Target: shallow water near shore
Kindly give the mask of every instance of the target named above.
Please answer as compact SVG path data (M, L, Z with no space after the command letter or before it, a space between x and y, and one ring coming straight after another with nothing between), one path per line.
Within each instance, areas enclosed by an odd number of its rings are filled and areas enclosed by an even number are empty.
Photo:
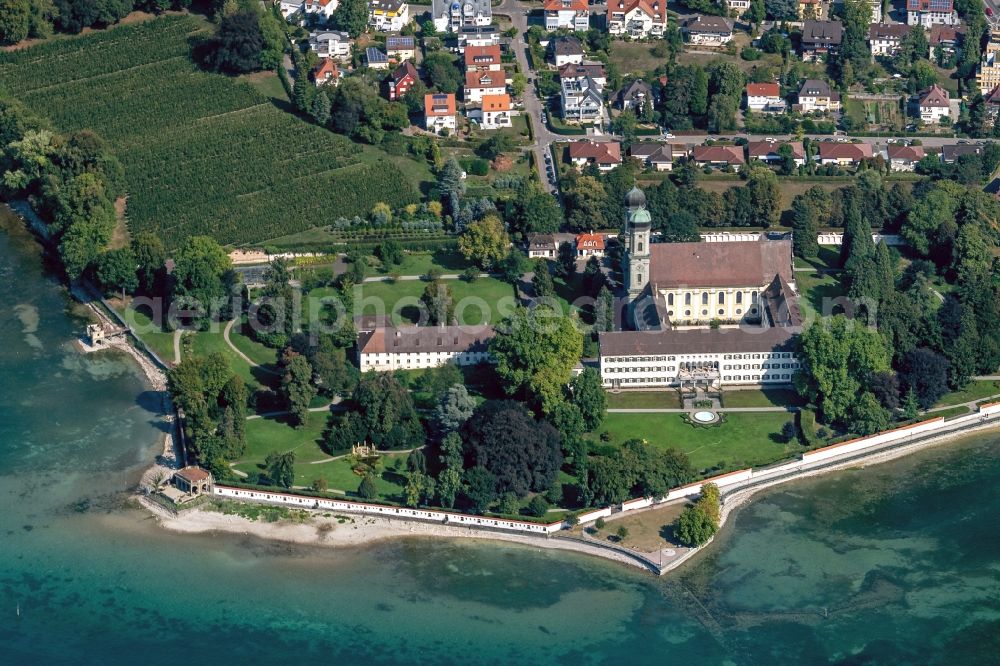
M146 462L158 451L159 416L130 360L120 355L81 356L70 344L83 325L70 316L63 290L41 267L36 244L15 224L0 228L0 526L0 660L4 663L256 663L313 660L338 663L519 663L740 664L809 663L995 664L1000 638L999 435L981 435L878 466L790 484L761 496L738 513L710 550L663 579L572 553L534 550L503 543L406 539L354 550L315 548L241 537L174 534L159 528L145 512L129 507L126 497Z

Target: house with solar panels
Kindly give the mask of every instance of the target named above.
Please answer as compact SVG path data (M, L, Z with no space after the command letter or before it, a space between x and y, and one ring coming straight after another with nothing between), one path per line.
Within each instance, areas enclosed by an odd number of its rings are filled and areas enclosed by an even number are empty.
M953 0L907 0L907 23L911 26L919 25L927 29L935 25L955 25L959 23L959 18L954 6Z

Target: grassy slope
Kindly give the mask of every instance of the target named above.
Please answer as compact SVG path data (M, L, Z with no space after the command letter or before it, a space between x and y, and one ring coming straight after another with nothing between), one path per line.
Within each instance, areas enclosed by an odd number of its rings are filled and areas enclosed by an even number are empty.
M260 93L261 86L198 70L189 59L190 40L204 33L209 24L195 16L170 16L143 23L45 44L22 51L0 54L0 80L5 91L49 118L61 132L90 128L109 141L124 165L129 198L129 219L134 231L154 228L173 246L194 233L211 234L224 243L251 242L329 223L332 211L345 216L367 213L378 200L395 206L418 200L420 180L429 176L426 166L360 145L297 118L279 106L283 101ZM408 162L408 174L400 171L401 160Z

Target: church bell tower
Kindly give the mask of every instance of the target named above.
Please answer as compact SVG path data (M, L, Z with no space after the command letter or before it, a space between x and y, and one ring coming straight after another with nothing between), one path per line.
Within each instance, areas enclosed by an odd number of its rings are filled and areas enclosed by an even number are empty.
M650 261L650 253L651 217L646 208L646 199L644 194L637 186L627 193L625 198L626 214L626 231L628 238L628 244L625 269L626 285L630 300L634 300L642 291L649 281Z

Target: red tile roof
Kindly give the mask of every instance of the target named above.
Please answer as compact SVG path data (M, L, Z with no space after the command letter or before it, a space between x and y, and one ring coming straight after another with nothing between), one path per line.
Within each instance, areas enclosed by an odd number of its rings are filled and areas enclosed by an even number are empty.
M589 7L586 0L545 0L544 7L544 11L567 11L571 10L579 12L589 12Z
M603 235L592 233L583 233L576 236L576 246L578 250L598 250L603 251L605 248L605 240Z
M747 96L755 96L776 97L780 97L780 86L776 83L749 83L746 87L746 92Z
M948 92L936 84L933 85L923 90L918 93L918 103L920 107L939 107L950 108L949 96Z
M850 143L820 142L820 159L850 159L856 162L860 162L861 160L871 158L873 155L872 145L863 143Z
M339 72L337 64L330 59L322 59L318 65L313 70L314 78L315 82L334 81L339 78Z
M596 142L585 140L571 143L569 149L569 154L571 159L593 159L599 164L621 164L621 145L617 142Z
M392 75L392 80L397 86L405 80L409 80L415 82L420 78L414 65L409 61L403 61L394 71Z
M205 470L196 466L187 466L175 472L175 475L183 478L191 482L198 482L210 478L210 474Z
M483 95L482 102L482 107L483 111L509 111L511 108L511 100L509 94L502 94L500 95Z
M695 146L692 151L692 159L696 162L726 163L732 165L740 165L745 163L742 147L736 146Z
M464 62L467 69L477 67L487 67L491 65L501 65L501 51L499 45L492 45L490 46L467 46L464 55Z
M791 240L752 242L748 241L665 243L654 243L649 246L651 257L650 281L658 289L665 289L685 287L764 287L774 280L775 275L780 275L789 283L793 278Z
M918 161L922 159L925 155L923 146L913 146L898 144L890 144L887 149L887 155L890 160L896 159L897 160Z
M456 99L455 94L430 93L425 95L424 105L425 111L425 117L440 117L452 115L456 114Z
M434 326L422 327L414 326L377 328L359 336L358 345L360 354L385 353L487 351L487 342L495 335L491 326Z
M772 153L777 154L780 148L784 145L790 146L792 151L792 157L796 159L805 159L805 153L803 143L799 141L778 142L760 141L754 141L747 144L749 158L759 157L765 157Z
M501 88L505 87L505 73L502 71L494 71L480 72L474 71L466 73L465 87L470 88Z
M665 15L666 1L654 0L609 0L608 4L607 15L609 22L615 14L627 14L637 7L647 15L657 20L657 22L665 22Z

